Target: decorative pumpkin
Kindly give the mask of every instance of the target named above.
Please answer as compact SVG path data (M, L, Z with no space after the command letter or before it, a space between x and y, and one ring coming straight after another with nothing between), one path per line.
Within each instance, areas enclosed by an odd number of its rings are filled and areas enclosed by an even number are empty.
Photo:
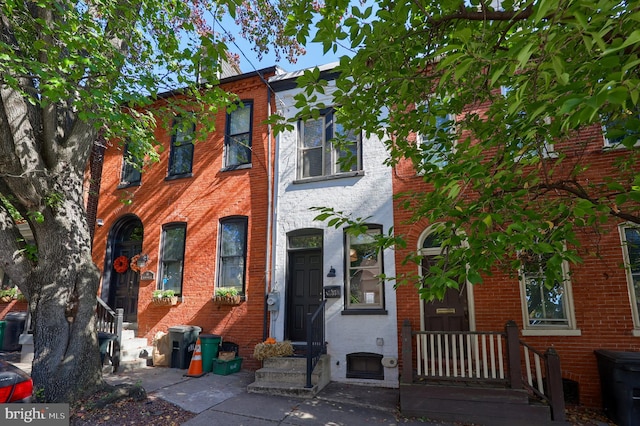
M266 339L264 343L267 344L274 344L276 343L276 339L272 337L270 337Z
M126 272L129 266L129 260L126 256L122 255L124 256L120 256L114 260L114 262L113 266L116 272L121 273L122 273Z

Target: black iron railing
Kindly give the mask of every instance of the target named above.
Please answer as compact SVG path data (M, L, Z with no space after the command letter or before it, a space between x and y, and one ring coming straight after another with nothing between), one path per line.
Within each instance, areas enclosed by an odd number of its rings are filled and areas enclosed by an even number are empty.
M306 388L312 388L312 373L322 354L326 353L326 349L324 329L324 311L326 300L323 300L314 313L307 313L307 338L306 369Z

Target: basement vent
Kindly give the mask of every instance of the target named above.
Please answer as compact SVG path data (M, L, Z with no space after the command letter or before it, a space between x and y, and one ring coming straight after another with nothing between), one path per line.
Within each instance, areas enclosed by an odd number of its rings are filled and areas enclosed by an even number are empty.
M353 378L384 380L384 370L381 361L383 356L379 354L361 352L359 353L355 353L347 354L347 369L346 378Z

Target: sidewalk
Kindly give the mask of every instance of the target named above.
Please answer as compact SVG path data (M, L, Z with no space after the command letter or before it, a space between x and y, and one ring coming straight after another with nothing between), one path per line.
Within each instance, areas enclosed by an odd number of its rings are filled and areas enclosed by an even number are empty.
M256 426L279 425L352 425L373 423L379 425L395 426L400 424L409 426L430 424L446 425L443 423L429 422L423 419L409 419L399 416L397 410L398 389L394 389L336 383L332 382L313 399L307 399L247 393L247 384L254 382L254 372L244 371L225 376L209 373L199 378L185 377L186 370L156 367L147 368L104 377L110 384L129 383L140 383L146 390L148 394L153 394L198 415L184 424L190 426L209 426L213 424Z
M317 425L346 426L372 423L382 426L451 425L448 423L431 422L425 419L406 418L399 415L397 406L399 393L396 389L331 382L315 398L308 399L247 393L247 385L254 381L254 372L245 370L225 376L208 373L198 378L184 376L188 370L160 367L149 367L116 374L105 374L104 379L111 384L139 384L148 392L197 415L183 424L189 426L234 425L250 426L293 425L313 426ZM0 356L27 372L31 371L31 363L20 363L20 353L2 352Z

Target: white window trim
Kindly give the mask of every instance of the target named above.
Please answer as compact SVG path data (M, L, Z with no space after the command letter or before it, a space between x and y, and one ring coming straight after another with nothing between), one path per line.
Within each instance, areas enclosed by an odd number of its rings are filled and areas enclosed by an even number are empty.
M581 336L581 330L576 326L575 313L571 282L569 272L569 265L567 261L563 261L562 266L564 294L566 295L565 302L565 307L568 324L560 326L552 325L529 325L529 309L526 297L526 284L525 275L519 270L519 282L521 305L521 309L523 317L523 325L522 334L528 336Z
M356 139L356 170L342 171L338 171L338 151L334 146L331 139L326 138L329 125L331 129L331 135L335 136L336 120L336 112L335 108L331 107L323 111L317 119L302 120L298 120L298 141L296 149L297 162L296 181L307 181L322 180L328 178L355 176L362 175L363 169L362 158L363 142L362 132L358 129ZM308 121L322 120L323 124L322 139L322 171L320 175L314 176L303 176L304 172L304 152L311 149L319 149L317 148L304 148L305 125ZM326 122L329 115L331 118L330 123ZM329 160L325 159L326 154L330 156ZM325 170L329 166L331 170Z
M607 129L606 130L606 125L602 124L601 127L603 139L603 149L607 151L612 150L621 150L628 149L624 144L617 142L619 143L610 143L609 140L606 135ZM640 146L640 139L638 139L638 140L634 146L635 147L636 147Z
M345 280L346 284L345 291L345 311L357 312L369 310L380 311L385 309L386 298L385 291L385 283L382 278L378 278L377 286L380 293L380 299L379 303L359 303L355 304L350 302L351 292L351 276L350 255L352 235L346 234L345 254L346 258L346 269ZM375 269L379 273L374 275L384 274L384 263L383 250L379 248L377 253L378 259L378 264ZM371 224L367 224L367 234L374 235L382 235L383 230L382 226ZM372 271L374 268L360 265L354 268L364 271Z
M625 233L625 229L631 228L640 229L634 225L626 223L619 225L619 232L625 272L626 282L627 280L627 288L633 323L633 335L640 337L640 311L637 307L638 300L634 290L633 279L630 267L630 260L628 251L626 248L627 242Z
M543 152L542 158L545 159L557 158L558 154L555 150L555 146L553 143L545 142ZM508 86L500 86L501 96L506 97L508 93ZM551 124L551 118L546 116L543 120L547 125ZM518 162L521 158L522 160L522 156L515 158Z
M446 116L436 116L436 121L438 117L443 117L452 123L448 130L449 133L453 135L456 134L456 128L457 124L456 115L452 114L446 114ZM433 141L429 139L426 140L429 141L425 143L425 139L423 135L418 131L415 132L416 143L420 148L427 143L432 145ZM415 106L416 110L422 106L427 104L429 100L424 100L426 101L416 102ZM453 148L453 153L455 153L457 143L457 139L454 139ZM430 99L436 99L435 95L431 95L427 97ZM418 175L422 175L424 173L418 172ZM439 166L440 169L443 168Z

